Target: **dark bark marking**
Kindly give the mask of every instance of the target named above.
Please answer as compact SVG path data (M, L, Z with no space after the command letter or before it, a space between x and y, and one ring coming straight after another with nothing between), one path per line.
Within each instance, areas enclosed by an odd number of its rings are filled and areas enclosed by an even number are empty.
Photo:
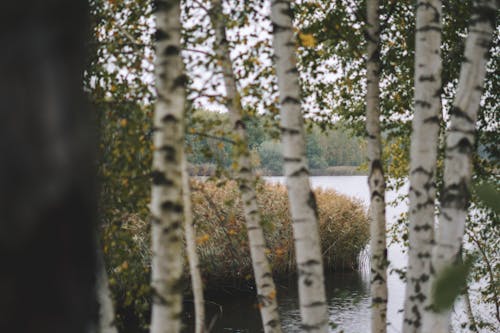
M162 172L158 170L154 170L151 174L153 184L156 185L172 186L174 184L172 180L166 178L165 174Z
M436 80L435 76L432 74L430 75L421 75L419 78L419 82L435 82Z
M291 177L299 177L303 175L309 175L309 172L307 168L305 167L301 167L301 168L296 171L295 171L288 176Z
M318 209L316 200L315 195L313 191L311 191L310 190L309 195L307 202L308 205L314 212L316 219L318 219Z
M428 117L423 120L424 123L430 123L439 124L440 121L440 117L438 116L430 116L432 117Z
M188 78L187 75L183 74L182 74L178 76L173 80L172 88L171 86L171 91L172 91L178 88L185 88L188 82Z
M175 222L168 226L163 228L162 231L165 234L169 234L176 231L177 230L181 227L181 224L179 222Z
M159 42L167 39L170 38L170 35L166 32L160 29L157 29L154 35L154 38L156 42Z
M244 122L240 119L236 121L234 125L234 129L236 130L243 129L241 130L246 130L246 126Z
M416 100L415 103L416 106L419 106L423 108L431 108L432 106L432 104L426 101L420 100Z
M300 130L297 129L284 127L280 126L280 129L283 135L284 134L296 135L300 134Z
M460 108L456 106L453 106L450 110L449 114L454 117L466 119L465 120L470 123L474 123L474 120L465 112Z
M162 146L159 150L164 152L166 161L171 162L175 161L176 154L176 150L173 146L169 145Z
M296 98L290 96L286 96L281 102L282 105L289 104L297 105L300 104L300 101Z
M171 122L173 123L177 123L178 121L176 117L172 114L168 114L164 116L161 120L162 122L166 124Z
M174 45L168 45L164 50L164 55L167 56L175 56L180 54L180 48Z
M176 213L182 213L183 211L183 205L179 203L171 201L172 200L166 200L161 204L161 208L164 210L169 211Z
M464 209L466 208L470 199L470 190L468 185L464 178L459 183L450 185L444 188L442 192L441 202L441 206L445 208Z

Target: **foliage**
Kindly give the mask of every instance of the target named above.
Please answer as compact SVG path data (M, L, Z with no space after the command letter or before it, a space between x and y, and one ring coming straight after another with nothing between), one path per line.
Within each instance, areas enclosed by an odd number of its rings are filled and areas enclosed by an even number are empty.
M232 148L231 133L227 114L200 110L191 113L188 123L189 128L187 142L189 149L189 162L195 165L211 164L229 168L231 164L231 152ZM310 121L307 139L306 151L310 169L326 171L329 167L344 166L358 166L362 164L365 158L366 152L365 141L357 137L353 136L351 132L340 128L336 129L331 128L323 130ZM254 161L256 168L261 169L266 175L282 175L282 151L281 144L270 135L262 123L257 121L253 118L246 118L245 122L248 132L249 145L254 155L260 157Z
M432 287L432 302L434 311L441 312L448 310L453 306L455 300L463 291L466 286L467 278L473 263L473 256L468 256L465 261L448 267L438 275Z

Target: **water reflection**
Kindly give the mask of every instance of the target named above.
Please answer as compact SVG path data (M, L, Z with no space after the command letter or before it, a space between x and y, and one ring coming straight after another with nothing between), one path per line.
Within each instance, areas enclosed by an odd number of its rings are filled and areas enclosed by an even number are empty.
M367 275L357 272L345 273L328 273L325 277L329 314L332 328L330 332L339 332L343 330L347 332L369 332L369 317L365 315L369 310L369 287ZM259 313L256 305L255 296L242 294L238 292L227 291L217 297L217 303L208 303L207 308L207 319L217 319L211 331L215 332L252 333L263 331ZM295 276L286 281L281 281L277 284L279 305L283 328L286 332L295 333L300 332L300 315L298 305L298 296ZM193 328L191 323L184 331L191 332ZM209 297L207 301L211 302Z
M369 318L365 315L369 307L369 287L367 275L356 272L350 272L348 273L332 273L326 274L325 279L329 315L332 332L338 332L342 330L346 332L369 332ZM286 332L300 332L300 316L298 308L298 296L295 284L286 293L281 291L280 307L283 326Z

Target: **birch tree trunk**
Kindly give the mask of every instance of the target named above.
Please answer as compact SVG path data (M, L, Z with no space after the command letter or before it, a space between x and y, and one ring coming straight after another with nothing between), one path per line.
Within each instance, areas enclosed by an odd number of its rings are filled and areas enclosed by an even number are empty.
M215 52L222 68L226 93L226 104L233 129L233 133L235 144L233 148L233 156L236 163L236 180L240 190L246 224L253 270L257 291L257 296L264 332L269 333L282 332L278 310L276 291L269 262L265 252L266 244L261 224L261 218L257 202L256 189L256 178L252 168L248 144L246 128L242 118L243 110L239 93L237 89L236 78L232 68L232 62L230 58L230 51L226 35L225 19L222 10L222 0L212 0L211 18L215 33L216 45Z
M469 26L469 31L465 47L464 55L465 59L462 64L457 91L450 113L450 125L447 131L443 188L440 199L441 204L438 233L432 255L432 267L431 284L444 269L459 262L460 251L462 244L469 201L472 173L472 155L475 145L475 124L482 94L486 69L488 51L494 29L499 1L495 0L480 0L474 2L474 7ZM438 313L431 311L426 311L424 315L424 332L449 333L450 327L451 308L450 310Z
M324 283L324 276L318 228L318 215L315 197L310 187L308 167L305 152L305 139L303 119L301 112L299 77L296 64L295 48L296 44L294 36L291 15L290 1L284 0L271 0L271 16L273 28L273 42L281 108L281 130L283 146L284 166L284 174L286 178L293 229L297 262L299 298L300 309L302 320L302 331L328 333L328 315Z
M192 213L191 196L191 192L189 178L189 174L187 170L187 162L186 157L184 154L183 163L183 191L184 203L185 225L186 245L186 249L189 263L191 279L195 310L195 333L202 333L206 332L205 321L205 315L203 289L203 285L200 271L199 258L196 249L196 238Z
M435 216L435 201L436 191L435 178L438 146L439 128L441 116L441 72L442 66L440 49L441 45L441 17L442 7L441 0L432 0L428 1L418 0L416 8L415 67L415 95L414 99L415 113L412 124L412 132L410 154L409 227L409 246L406 290L404 308L403 333L416 333L421 332L424 307L428 304L430 268Z
M387 284L387 269L388 263L387 259L386 238L385 199L385 182L381 156L382 147L381 143L380 116L380 89L379 85L380 67L380 37L379 0L369 0L367 4L367 26L366 30L367 46L367 77L366 116L367 146L369 165L369 173L368 182L370 193L370 205L369 209L370 227L370 262L371 272L370 276L371 308L371 333L386 333L387 301L388 297Z
M157 28L156 33L156 60L155 71L157 94L154 116L154 127L153 180L151 206L152 222L152 284L153 300L150 333L180 332L181 324L182 292L181 285L183 258L182 230L184 219L184 208L182 192L182 164L184 153L184 114L186 77L183 71L183 63L180 55L181 45L180 0L158 0L156 4L155 12Z
M99 317L97 333L118 333L115 323L115 314L110 290L109 288L108 277L105 266L103 255L100 246L98 246L97 257L97 275L96 279L97 293L97 299L99 307Z

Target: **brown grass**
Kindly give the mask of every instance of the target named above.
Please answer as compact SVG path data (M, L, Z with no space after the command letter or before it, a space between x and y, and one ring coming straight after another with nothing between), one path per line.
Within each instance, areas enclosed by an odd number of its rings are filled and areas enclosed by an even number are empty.
M220 281L252 279L252 272L245 225L237 187L233 181L219 187L212 182L203 182L195 181L193 185L194 215L198 238L198 247L203 274L207 281ZM326 270L357 268L358 255L368 241L369 234L367 218L361 203L331 190L315 190L319 211L321 245ZM277 279L295 273L295 263L291 222L289 215L287 194L285 186L258 183L258 199L262 215L262 221L267 243L267 252Z

